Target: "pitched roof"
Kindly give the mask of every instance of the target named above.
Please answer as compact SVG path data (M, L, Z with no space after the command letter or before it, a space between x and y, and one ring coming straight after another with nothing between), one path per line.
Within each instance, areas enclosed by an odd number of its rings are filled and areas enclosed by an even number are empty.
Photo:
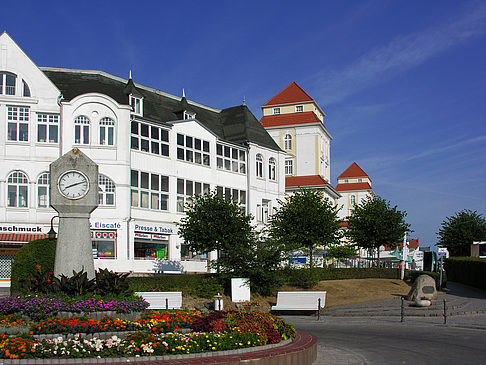
M347 183L339 184L336 186L336 190L341 192L344 191L357 191L368 190L372 190L372 188L368 182L364 182L360 183Z
M345 178L368 177L369 179L369 176L358 166L356 162L353 162L342 174L338 176L338 179Z
M290 125L309 124L319 123L323 125L322 121L316 116L314 112L300 112L298 113L285 114L275 115L270 115L262 117L260 121L263 127L267 128L270 127L274 127Z
M407 246L408 248L417 249L419 246L419 240L417 239L414 239L407 241ZM402 241L398 243L393 247L397 247L400 251L403 247L403 241ZM386 245L384 247L387 251L395 249L390 246Z
M293 82L290 84L276 95L264 104L262 105L265 106L278 105L285 104L314 101L297 83Z
M293 187L301 187L318 186L322 186L329 185L329 183L319 175L312 175L308 176L288 176L285 178L285 182L286 188Z
M221 110L209 107L135 83L131 79L127 81L121 78L99 71L78 70L51 68L40 68L44 73L62 92L64 100L68 101L80 95L88 93L102 93L112 98L121 105L129 105L128 94L137 92L143 99L143 118L155 123L164 124L182 119L177 115L183 108L196 114L197 120L214 133L222 140L239 144L246 142L251 142L277 150L281 150L272 138L246 106L238 106Z

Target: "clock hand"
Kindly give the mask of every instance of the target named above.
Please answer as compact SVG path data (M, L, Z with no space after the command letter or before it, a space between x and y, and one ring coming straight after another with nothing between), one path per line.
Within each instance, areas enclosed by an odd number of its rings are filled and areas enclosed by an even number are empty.
M77 185L82 184L85 182L83 181L79 181L81 182L77 182L67 186L64 188L67 189L73 187Z

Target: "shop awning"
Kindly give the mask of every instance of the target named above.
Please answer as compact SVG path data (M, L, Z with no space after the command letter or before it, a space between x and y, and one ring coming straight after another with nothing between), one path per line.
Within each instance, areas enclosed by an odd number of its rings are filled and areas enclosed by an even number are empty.
M48 238L48 234L39 234L19 233L0 233L0 243L7 243L10 245L17 245L21 246L26 243L35 240L39 239Z

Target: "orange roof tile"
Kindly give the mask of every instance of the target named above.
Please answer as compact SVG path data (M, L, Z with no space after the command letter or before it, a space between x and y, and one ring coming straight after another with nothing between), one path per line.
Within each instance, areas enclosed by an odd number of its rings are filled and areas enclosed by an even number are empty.
M372 188L369 183L365 182L363 183L348 183L338 184L336 187L336 191L351 191L368 190L372 190Z
M314 101L297 83L293 82L290 84L276 95L264 104L262 105L265 106L278 105L285 104Z
M369 176L358 166L356 162L353 162L339 177L338 175L338 179L345 178L368 177L369 179Z
M300 187L313 186L320 186L329 185L328 182L319 175L312 175L308 176L287 176L285 179L285 184L286 188L291 187L297 187L302 186Z
M319 123L323 124L320 119L316 116L314 112L302 112L298 113L284 114L276 115L272 115L264 116L260 121L263 127L274 127L290 125L306 124L310 124Z

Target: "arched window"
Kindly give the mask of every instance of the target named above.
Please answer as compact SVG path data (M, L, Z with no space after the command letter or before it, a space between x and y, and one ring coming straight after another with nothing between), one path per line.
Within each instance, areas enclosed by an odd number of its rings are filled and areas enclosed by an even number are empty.
M287 151L292 150L292 136L290 134L286 134L284 138L284 149Z
M17 77L15 74L4 72L0 72L0 95L15 95L16 85L16 81Z
M7 207L28 207L28 181L27 177L23 172L19 171L14 171L8 176L7 181Z
M351 207L354 207L356 203L356 197L353 195L351 195L350 199Z
M27 83L23 80L22 84L23 86L23 96L26 97L30 97L31 95L30 89Z
M270 158L269 161L269 180L275 181L276 179L276 161L274 158Z
M263 178L263 157L261 154L257 154L256 157L256 176L260 178Z
M115 121L110 118L106 117L101 119L99 125L100 125L99 136L100 137L99 141L100 145L110 145L110 146L114 145L114 137Z
M90 123L89 119L85 116L79 116L75 118L74 123L74 129L75 127L74 134L75 137L74 142L76 144L89 144Z
M49 174L50 173L46 172L40 175L37 181L37 207L42 208L48 208L49 206Z
M115 205L115 184L111 179L104 175L100 174L99 177L99 205L107 205L111 206Z

